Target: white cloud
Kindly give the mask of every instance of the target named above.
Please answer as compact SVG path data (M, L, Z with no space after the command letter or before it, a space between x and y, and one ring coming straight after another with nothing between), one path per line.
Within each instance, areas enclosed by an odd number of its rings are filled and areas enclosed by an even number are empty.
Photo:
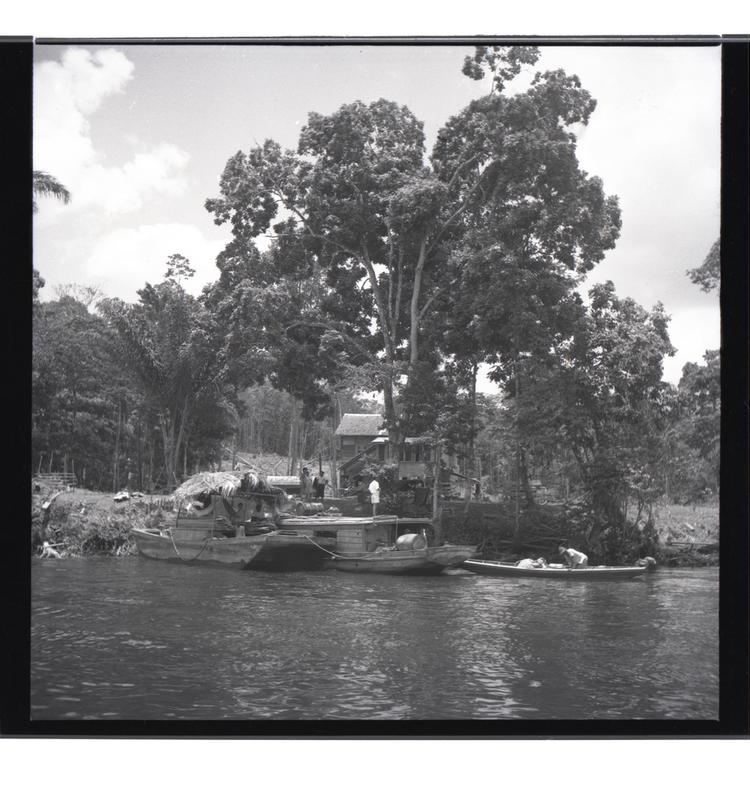
M195 276L183 286L194 294L199 293L205 284L217 280L219 275L215 265L216 256L226 245L227 239L208 240L196 226L176 224L141 225L135 228L124 228L116 229L97 239L83 268L86 279L80 282L99 286L107 295L119 297L127 301L136 300L136 290L147 282L156 283L162 280L167 267L166 263L169 256L177 252L187 258L196 272Z
M677 351L676 356L664 359L664 380L677 384L682 374L683 365L688 362L703 363L703 355L708 350L719 349L721 337L720 328L720 311L718 306L685 308L672 312L668 328L671 341Z
M54 217L87 208L99 208L112 215L138 210L151 194L174 196L186 189L187 182L181 173L189 159L189 155L173 145L162 143L149 150L135 153L130 160L120 165L108 165L96 148L91 133L90 116L96 112L108 98L124 91L134 72L134 64L124 55L115 49L105 49L92 52L79 48L68 48L59 62L46 60L36 69L34 81L34 165L36 169L51 173L71 191L74 203L66 207L59 204L48 204L44 211Z
M197 274L183 286L196 296L207 283L217 280L220 275L214 264L217 256L229 239L209 239L194 225L166 223L115 229L104 235L96 233L68 241L62 249L43 238L35 248L35 257L47 284L40 293L43 300L54 299L56 286L72 283L97 287L107 296L115 296L129 302L137 300L137 290L147 282L158 283L163 279L169 256L177 252L187 258Z
M149 192L157 191L166 196L177 196L187 188L187 180L179 173L189 161L189 156L174 145L162 144L148 152L139 153L121 167L105 167L99 164L92 164L88 166L76 189L72 189L77 204L85 206L97 205L110 215L138 210Z

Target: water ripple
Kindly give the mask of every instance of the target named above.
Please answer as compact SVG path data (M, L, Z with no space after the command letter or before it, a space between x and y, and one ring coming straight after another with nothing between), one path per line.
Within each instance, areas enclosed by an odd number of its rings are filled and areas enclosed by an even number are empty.
M715 718L718 714L718 571L661 571L645 581L553 586L533 581L500 580L463 573L433 577L352 576L330 572L271 574L168 565L135 558L112 560L36 560L32 572L32 718L37 719L289 719L310 720L586 718Z

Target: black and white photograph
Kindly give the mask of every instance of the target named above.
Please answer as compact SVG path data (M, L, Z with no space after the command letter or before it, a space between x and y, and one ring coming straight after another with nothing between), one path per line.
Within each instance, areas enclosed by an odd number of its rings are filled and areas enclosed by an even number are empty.
M719 41L607 43L446 40L426 42L36 42L33 67L33 241L29 713L32 723L264 723L338 724L644 722L716 723L720 716L719 604L721 463L722 47Z

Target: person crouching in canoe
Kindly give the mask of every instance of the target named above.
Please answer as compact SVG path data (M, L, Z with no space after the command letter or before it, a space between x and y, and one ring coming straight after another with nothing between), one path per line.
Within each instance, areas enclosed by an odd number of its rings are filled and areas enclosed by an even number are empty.
M547 561L542 557L536 559L526 558L516 562L515 565L516 567L527 568L547 568Z
M581 552L569 547L564 544L560 544L558 547L558 552L563 558L568 568L575 569L580 568L584 568L588 566L588 556Z

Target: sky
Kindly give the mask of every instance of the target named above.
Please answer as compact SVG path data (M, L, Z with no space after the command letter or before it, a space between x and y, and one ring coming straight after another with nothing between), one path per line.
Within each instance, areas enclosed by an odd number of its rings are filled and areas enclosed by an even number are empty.
M216 227L203 202L218 194L218 179L229 156L271 138L292 149L310 111L326 114L355 99L367 102L383 97L408 106L425 125L428 152L445 121L487 90L489 82L474 82L461 74L462 61L473 49L465 46L308 46L248 45L173 46L164 45L36 46L34 82L34 168L51 173L72 192L70 205L43 199L34 221L34 263L46 282L42 299L56 298L56 287L73 283L98 287L105 294L133 301L140 286L161 280L171 253L186 255L197 273L186 287L195 293L219 276L214 261L231 236L228 226ZM701 361L704 351L719 347L719 300L691 283L685 271L700 265L719 234L721 53L717 47L555 47L542 48L542 59L520 80L528 80L535 71L560 68L577 75L598 102L588 126L579 132L578 157L583 169L602 178L606 193L619 196L623 222L619 243L588 276L582 290L599 281L612 280L617 290L649 308L661 300L671 317L670 336L678 354L665 361L665 380L678 382L684 362Z

